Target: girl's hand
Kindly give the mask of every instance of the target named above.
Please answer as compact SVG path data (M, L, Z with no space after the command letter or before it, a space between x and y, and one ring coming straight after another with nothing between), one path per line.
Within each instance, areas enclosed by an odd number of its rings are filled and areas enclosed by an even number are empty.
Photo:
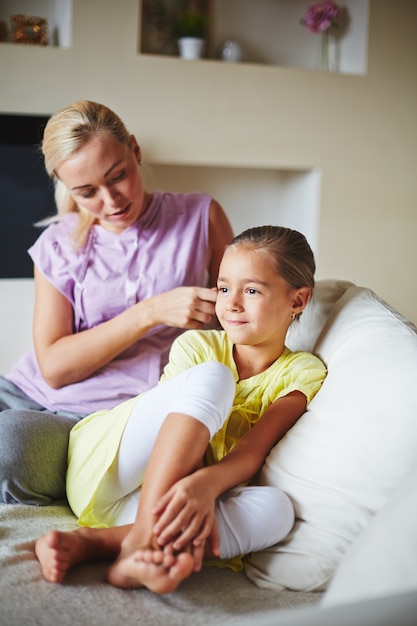
M201 569L204 558L208 559L219 558L220 556L220 540L217 525L215 519L213 519L213 525L209 537L205 540L194 539L192 546L192 554L194 558L194 571L199 572Z
M163 546L171 542L174 550L178 551L188 544L192 544L197 552L200 547L204 548L205 541L213 531L214 523L215 494L204 470L198 470L197 472L178 481L155 505L153 512L159 518L154 528L154 532L159 545ZM218 538L213 540L214 548L218 550ZM213 538L217 537L218 531L214 531Z
M198 572L201 570L204 559L220 558L220 541L216 522L214 521L212 530L207 540L196 543L199 545L194 545L194 542L186 546L181 550L192 554L194 561L194 571ZM168 543L162 548L165 555L175 556L176 552L173 547L173 543Z

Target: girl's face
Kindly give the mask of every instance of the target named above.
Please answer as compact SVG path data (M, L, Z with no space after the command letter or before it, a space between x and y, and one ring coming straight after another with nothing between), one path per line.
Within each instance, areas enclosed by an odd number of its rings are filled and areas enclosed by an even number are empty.
M76 153L58 166L56 171L59 178L66 186L76 203L95 217L100 225L108 230L118 233L132 225L145 210L147 198L139 171L140 150L136 140L132 137L133 149L117 140L113 135L103 134L94 137Z
M216 313L222 326L234 344L257 346L269 346L273 341L277 346L283 344L287 330L292 320L292 314L301 311L299 295L300 290L292 288L275 270L265 251L260 251L245 245L239 245L238 247L227 249L220 265L218 283L218 294L216 304Z

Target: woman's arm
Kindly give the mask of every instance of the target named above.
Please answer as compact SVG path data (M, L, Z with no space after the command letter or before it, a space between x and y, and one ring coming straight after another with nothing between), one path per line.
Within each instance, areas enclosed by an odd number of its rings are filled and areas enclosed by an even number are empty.
M307 402L304 394L297 390L276 400L268 409L247 435L218 463L200 469L176 483L160 500L154 510L155 514L160 516L155 531L162 546L175 538L174 547L177 551L191 541L199 546L209 535L213 526L215 501L220 495L229 489L252 478L258 472L271 448L279 441L305 411Z
M70 302L35 268L35 308L33 330L35 351L40 369L47 383L55 389L85 379L110 362L157 325L165 325L185 329L200 329L210 324L214 320L216 292L209 288L199 287L178 287L142 301L111 319L93 328L77 333L73 331L73 310ZM211 286L216 285L218 269L225 245L231 240L233 233L223 210L217 202L212 199L209 216L209 240L207 266Z
M179 287L138 303L111 319L93 328L77 333L73 331L73 311L71 303L35 268L35 305L33 331L35 352L42 374L49 385L55 389L87 378L112 360L138 340L150 329L160 324L186 329L203 327L213 319L216 294L212 289L201 287Z

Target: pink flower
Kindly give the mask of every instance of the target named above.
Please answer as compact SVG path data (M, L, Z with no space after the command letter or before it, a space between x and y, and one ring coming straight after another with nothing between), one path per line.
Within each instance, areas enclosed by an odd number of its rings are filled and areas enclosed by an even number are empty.
M311 33L323 33L333 26L337 24L341 14L341 9L336 3L329 0L324 0L324 1L311 4L308 8L302 22Z

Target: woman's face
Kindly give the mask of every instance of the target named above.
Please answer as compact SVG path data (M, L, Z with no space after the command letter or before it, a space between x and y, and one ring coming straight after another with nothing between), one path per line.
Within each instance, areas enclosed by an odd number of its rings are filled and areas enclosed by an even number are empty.
M103 228L118 233L132 225L145 210L148 198L143 187L142 179L139 172L140 150L136 141L132 136L132 148L122 143L110 134L102 134L94 137L71 157L60 164L56 170L58 177L65 185L78 205L92 214Z

